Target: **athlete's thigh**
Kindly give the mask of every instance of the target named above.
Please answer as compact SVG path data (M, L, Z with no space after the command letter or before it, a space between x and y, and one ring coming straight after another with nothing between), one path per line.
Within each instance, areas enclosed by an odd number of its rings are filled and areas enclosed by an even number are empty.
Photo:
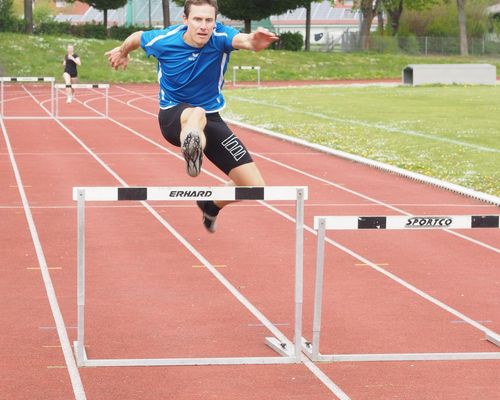
M71 84L71 77L69 73L65 72L63 74L63 78L65 82L65 84Z
M180 144L181 122L181 115L183 111L187 108L192 107L190 104L182 103L167 109L160 109L158 116L159 123L161 132L165 139L170 143L175 146L180 147L181 143Z
M252 162L233 168L228 174L231 180L235 186L264 186L265 184L264 180L259 170L254 162Z
M208 159L227 175L235 168L253 162L252 157L240 139L236 137L218 114L207 114L207 124L205 128L205 134L207 142L204 153Z

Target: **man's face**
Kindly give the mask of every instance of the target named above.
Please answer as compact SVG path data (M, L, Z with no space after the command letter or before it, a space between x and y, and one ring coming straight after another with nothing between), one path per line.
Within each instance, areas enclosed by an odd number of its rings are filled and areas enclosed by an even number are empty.
M186 19L184 15L184 24L187 25L187 30L184 36L186 43L194 47L203 47L209 40L215 26L215 8L207 4L201 5L192 5L190 9L189 15Z

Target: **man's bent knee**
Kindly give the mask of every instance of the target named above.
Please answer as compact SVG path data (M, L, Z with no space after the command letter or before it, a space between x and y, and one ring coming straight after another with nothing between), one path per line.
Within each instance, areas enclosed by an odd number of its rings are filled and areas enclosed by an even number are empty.
M188 121L193 119L198 120L204 120L206 121L205 111L203 108L197 107L189 107L191 108L186 108L181 114L181 124L186 124Z

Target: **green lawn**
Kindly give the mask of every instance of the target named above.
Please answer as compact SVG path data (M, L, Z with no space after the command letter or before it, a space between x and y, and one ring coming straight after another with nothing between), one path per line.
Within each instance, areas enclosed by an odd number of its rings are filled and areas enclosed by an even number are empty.
M345 87L282 89L244 89L225 91L228 105L225 111L225 116L292 136L413 171L495 195L500 196L500 87L433 86L429 87L375 87L353 88Z
M62 62L67 44L74 44L76 52L81 56L82 64L79 73L81 82L107 82L111 83L130 82L156 82L155 62L153 58L147 59L142 50L133 53L127 72L117 72L108 67L104 53L121 43L115 40L102 40L48 36L31 36L20 34L0 33L0 67L6 75L17 76L54 76L59 79L62 74ZM260 65L262 69L262 80L367 79L400 78L402 68L411 63L449 63L478 62L495 64L500 75L500 56L487 58L473 57L430 57L401 54L353 53L349 54L339 53L271 51L257 53L242 51L234 51L231 56L227 79L231 80L231 66L236 65ZM239 71L237 80L255 80L255 72Z
M332 147L499 196L500 190L500 87L472 87L451 86L445 87L352 88L233 90L225 92L228 99L227 116L287 134ZM108 67L104 52L118 45L119 41L0 33L0 73L12 76L55 76L58 81L62 81L62 61L67 43L73 43L83 63L79 70L80 82L98 83L157 82L155 60L146 58L143 51L134 52L127 71L117 72ZM500 74L500 58L458 57L430 57L393 54L357 53L353 54L306 52L265 51L258 53L238 51L232 53L227 79L231 81L231 66L236 65L261 65L263 80L295 80L400 78L402 67L412 63L493 63ZM255 80L255 72L238 71L238 80Z

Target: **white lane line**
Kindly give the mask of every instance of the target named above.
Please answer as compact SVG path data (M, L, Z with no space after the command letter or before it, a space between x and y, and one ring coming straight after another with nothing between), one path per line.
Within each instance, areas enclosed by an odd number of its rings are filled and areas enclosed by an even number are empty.
M71 383L76 400L85 400L86 398L83 386L75 360L73 356L72 349L65 327L64 319L60 310L55 292L48 269L48 267L30 208L30 206L25 192L21 177L13 152L6 128L1 117L0 122L4 138L22 202L33 243L36 253L51 310L56 326L59 339L70 378Z

